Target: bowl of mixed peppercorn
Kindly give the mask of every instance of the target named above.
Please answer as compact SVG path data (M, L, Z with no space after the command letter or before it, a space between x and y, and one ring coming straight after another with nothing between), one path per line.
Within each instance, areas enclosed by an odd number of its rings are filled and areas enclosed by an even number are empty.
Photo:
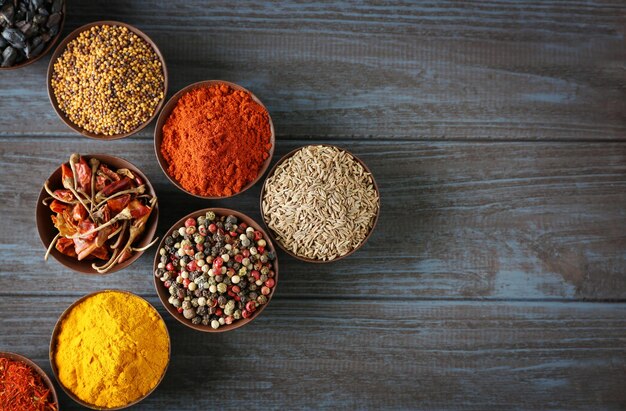
M246 324L258 316L268 304L274 294L278 279L278 263L274 246L264 230L253 219L237 211L221 208L209 208L194 212L182 218L168 230L160 244L154 260L154 282L159 298L169 313L182 323L196 330L207 332L221 332L236 329Z

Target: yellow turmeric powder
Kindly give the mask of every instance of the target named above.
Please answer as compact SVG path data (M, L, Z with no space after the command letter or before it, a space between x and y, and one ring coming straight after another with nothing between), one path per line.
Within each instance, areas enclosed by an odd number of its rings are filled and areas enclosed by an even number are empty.
M66 315L61 324L54 348L54 359L61 384L84 402L98 407L109 408L125 406L147 395L159 382L167 366L170 348L169 336L164 321L153 307L143 299L130 293L118 291L103 291L88 297L77 305Z

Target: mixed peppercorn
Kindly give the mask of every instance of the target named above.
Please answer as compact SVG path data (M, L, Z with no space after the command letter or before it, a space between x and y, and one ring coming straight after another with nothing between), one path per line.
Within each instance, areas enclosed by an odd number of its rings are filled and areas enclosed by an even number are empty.
M242 318L251 318L259 307L266 304L276 284L274 266L275 254L274 250L270 250L262 232L254 229L232 215L218 216L211 210L204 215L187 219L184 225L173 232L164 239L164 246L159 250L160 258L155 274L169 291L169 301L183 316L194 324L201 324L217 329L221 326L232 324Z

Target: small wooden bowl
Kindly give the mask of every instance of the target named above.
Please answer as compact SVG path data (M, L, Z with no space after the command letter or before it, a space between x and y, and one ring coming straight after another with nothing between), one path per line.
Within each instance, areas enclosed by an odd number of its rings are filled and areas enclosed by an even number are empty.
M201 199L218 200L235 196L244 192L256 184L265 173L269 167L273 156L275 145L275 133L274 126L269 111L261 101L252 93L243 87L231 82L220 80L207 80L191 84L180 90L170 98L159 115L155 128L154 143L155 152L160 166L166 176L177 188L186 193ZM255 102L265 109L267 113L271 131L270 142L271 146L268 157L261 168L256 178L241 189L240 191L229 196L217 197L219 196L202 196L191 192L187 190L167 172L168 165L160 150L163 139L163 127L181 97L187 93L195 89L209 87L216 84L225 84L236 90L244 91L249 94Z
M16 65L8 67L0 67L0 71L5 71L17 69L22 68L29 65L34 63L50 52L61 36L64 26L66 18L66 0L63 4L62 13L62 18L60 24L58 33L52 38L50 40L46 46L39 55L32 59L28 59Z
M75 271L86 274L105 275L113 273L123 269L129 266L141 256L144 252L135 252L128 260L116 265L105 274L100 274L90 266L96 260L78 261L76 258L65 255L53 248L50 254L61 264ZM50 197L42 186L37 202L36 213L37 228L41 240L46 250L58 232L53 223L50 217L54 214L50 209L42 203L44 199ZM156 197L155 190L146 176L135 166L131 163L121 158L103 154L89 154L81 157L88 159L94 157L114 169L126 168L137 174L145 183L147 193ZM140 247L148 245L152 240L157 230L159 210L157 202L146 224L146 228L140 239L135 243ZM49 187L53 190L62 188L61 177L61 165L48 177Z
M125 294L139 298L147 302L161 320L165 324L164 320L153 305L141 297L129 291L114 289L107 289L94 292L86 295L80 298L73 303L61 314L54 327L50 341L49 352L49 359L53 373L58 383L69 397L79 404L85 407L96 410L106 410L111 411L124 409L135 405L152 394L161 383L168 369L171 358L171 339L166 325L165 328L168 338L168 344L169 350L167 363L159 380L155 386L147 393L142 397L130 403L120 407L106 408L95 406L84 401L79 398L69 389L62 384L58 375L58 368L54 359L54 355L56 351L56 341L60 330L61 324L66 316L80 303L89 298L100 293L112 291Z
M134 26L120 22L107 20L94 22L85 25L78 28L69 34L59 45L53 54L49 63L47 74L47 90L50 101L55 111L62 121L69 127L78 133L90 138L98 140L114 140L130 136L140 131L148 125L154 119L161 109L164 103L168 88L168 74L165 60L161 52L155 43L144 33ZM161 63L164 77L163 92L163 97L148 120L130 132L119 134L108 136L110 135L97 134L86 130L72 122L59 107L52 86L51 81L54 70L54 65L56 61L66 49L68 43L78 37L82 32L90 29L95 26L105 26L103 25L125 27L148 43L154 51Z
M269 295L267 295L268 300L266 304L259 306L252 317L239 319L229 325L222 325L217 329L213 329L210 325L194 324L188 320L172 305L168 301L170 295L167 289L161 281L154 274L160 261L160 257L159 250L165 246L165 238L169 236L176 230L183 226L185 221L189 218L196 218L204 214L209 211L213 211L218 216L223 216L234 215L240 222L244 222L249 226L263 233L264 238L269 246L269 250L277 251L270 238L262 227L251 218L244 214L234 210L223 208L207 208L190 213L182 218L171 227L163 237L155 254L152 274L156 291L160 300L167 311L177 320L186 326L198 331L213 333L225 332L240 328L259 316L260 314L270 302L278 284L278 256L272 262L275 284Z
M41 367L40 367L34 362L26 357L15 353L7 352L0 352L0 358L7 358L16 361L20 361L24 363L29 366L36 371L36 373L40 375L45 385L49 388L51 395L52 400L59 410L59 403L58 398L55 387L50 379Z
M372 173L365 163L351 152L343 148L334 145L326 144L315 144L311 146L317 146L334 147L349 154L362 165L366 172L368 172L372 177L373 185L379 199L378 209L372 226L367 235L359 245L346 254L331 260L325 260L313 259L298 255L289 250L280 243L272 229L268 226L263 208L263 200L266 189L267 177L262 187L260 195L260 210L263 221L265 225L268 229L268 233L271 238L284 252L297 259L305 262L314 263L331 263L347 257L351 255L361 248L368 240L377 224L380 213L380 191ZM273 175L278 166L293 156L297 152L308 146L303 146L293 150L282 157L272 168L268 174L268 178Z

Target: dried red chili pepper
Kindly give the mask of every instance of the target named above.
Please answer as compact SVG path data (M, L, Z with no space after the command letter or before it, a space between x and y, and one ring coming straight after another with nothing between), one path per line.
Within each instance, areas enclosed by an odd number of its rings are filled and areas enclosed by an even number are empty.
M107 201L108 209L110 209L110 211L114 213L118 213L124 209L129 203L131 198L131 194L127 194L120 196Z
M68 205L64 204L61 202L55 199L55 201L54 199L50 205L50 208L53 212L58 213L59 213L68 208Z
M124 261L131 257L134 252L148 248L152 243L142 248L133 248L133 244L145 229L145 225L156 203L156 199L145 193L146 188L142 179L130 170L123 168L114 171L94 157L88 161L77 154L71 154L69 163L61 166L63 189L52 192L48 186L48 181L44 186L54 200L49 207L56 215L51 216L54 224L59 232L49 247L46 257L55 245L57 250L66 255L74 256L79 260L98 258L107 262L100 266L92 264L93 268L103 274L116 264Z

